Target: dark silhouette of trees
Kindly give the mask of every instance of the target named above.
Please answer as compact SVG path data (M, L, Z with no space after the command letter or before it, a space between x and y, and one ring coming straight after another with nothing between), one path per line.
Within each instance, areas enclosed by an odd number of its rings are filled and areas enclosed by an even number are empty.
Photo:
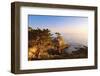
M58 36L62 35L58 32L54 33Z
M35 60L40 59L51 59L68 58L66 59L71 58L83 58L88 56L87 53L88 55L87 49L88 51L88 47L85 46L80 48L76 51L74 51L70 54L64 51L66 49L70 47L69 44L65 44L65 42L63 38L59 32L57 32L55 33L56 37L51 34L51 31L48 29L39 29L41 28L34 29L30 27L28 27L28 60L32 60L37 59Z
M36 28L38 29L33 29L30 27L29 26L28 35L28 47L30 48L35 46L36 48L37 46L37 49L35 53L36 58L38 58L40 52L43 51L47 50L48 48L47 47L52 45L52 37L51 39L52 34L51 34L49 29L44 29ZM44 50L44 48L45 48L45 49Z

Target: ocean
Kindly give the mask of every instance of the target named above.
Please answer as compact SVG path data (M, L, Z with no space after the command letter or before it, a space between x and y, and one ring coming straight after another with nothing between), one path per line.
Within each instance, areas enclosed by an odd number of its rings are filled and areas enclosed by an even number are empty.
M71 34L65 33L61 33L61 35L64 39L66 45L67 43L69 46L70 47L66 49L66 52L71 53L73 52L71 51L77 51L79 47L80 48L85 46L88 47L88 36L87 35L77 34Z

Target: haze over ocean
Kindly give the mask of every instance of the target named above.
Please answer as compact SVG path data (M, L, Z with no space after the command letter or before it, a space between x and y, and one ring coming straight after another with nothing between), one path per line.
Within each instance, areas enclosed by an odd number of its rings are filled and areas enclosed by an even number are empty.
M87 45L88 33L88 17L71 16L52 16L38 15L29 15L28 18L28 25L34 29L38 28L43 29L45 28L46 29L48 28L52 33L57 32L61 33L61 34L64 38L66 43L68 42L69 44L76 43Z

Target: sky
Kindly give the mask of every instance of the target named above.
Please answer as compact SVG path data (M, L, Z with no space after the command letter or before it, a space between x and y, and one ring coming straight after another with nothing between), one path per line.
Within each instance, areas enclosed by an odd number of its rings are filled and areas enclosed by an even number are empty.
M46 29L48 28L51 32L53 35L55 32L59 32L63 37L66 43L73 43L71 44L75 43L79 43L82 44L87 45L88 37L88 17L71 16L50 16L36 15L29 15L28 18L28 25L34 29L38 28L43 29L45 28Z
M28 18L28 25L34 29L39 28L43 29L44 27L46 29L47 28L51 30L51 32L55 32L66 33L75 33L86 34L88 30L87 31L88 27L87 29L88 25L88 18L86 17L81 17L75 16L77 17L73 16L52 16L38 15L29 15Z

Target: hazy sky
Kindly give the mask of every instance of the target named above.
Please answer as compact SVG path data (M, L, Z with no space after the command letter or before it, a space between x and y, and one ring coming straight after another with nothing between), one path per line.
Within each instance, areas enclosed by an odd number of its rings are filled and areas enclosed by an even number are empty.
M44 28L48 28L48 29L52 31L50 32L54 32L67 33L74 33L72 34L76 33L78 34L82 34L86 35L88 30L87 31L88 27L87 29L88 25L88 18L86 17L81 17L75 16L77 17L73 16L50 16L36 15L29 15L28 18L28 25L34 29L38 28L42 29Z

